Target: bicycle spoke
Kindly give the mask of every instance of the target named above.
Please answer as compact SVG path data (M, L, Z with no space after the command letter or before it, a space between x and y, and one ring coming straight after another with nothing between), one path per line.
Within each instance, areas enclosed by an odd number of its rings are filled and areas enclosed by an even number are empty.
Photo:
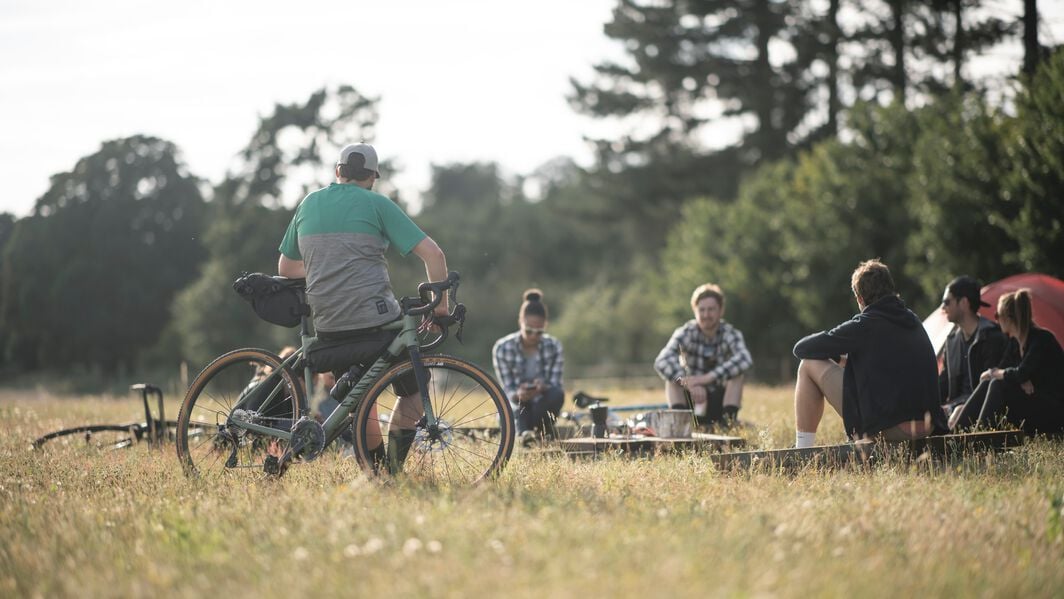
M253 432L242 427L241 423L255 424L286 433L298 417L302 390L294 377L272 353L252 349L231 351L208 365L192 384L183 404L179 420L178 451L187 472L236 475L255 471L262 472L268 443L272 436ZM253 373L271 370L270 378L253 381ZM231 420L237 406L241 406L239 421ZM214 421L214 424L192 423L192 419ZM278 440L278 446L283 448L287 442Z

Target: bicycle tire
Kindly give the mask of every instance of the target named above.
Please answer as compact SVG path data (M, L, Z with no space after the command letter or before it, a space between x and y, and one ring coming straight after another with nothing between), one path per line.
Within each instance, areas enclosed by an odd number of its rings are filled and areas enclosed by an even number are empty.
M121 449L130 447L138 442L144 434L140 424L129 425L90 425L68 428L53 432L40 437L33 442L34 449L38 449L47 444L50 447L62 445L67 446L72 446L76 445L90 447L100 450L107 449ZM81 436L80 440L73 439L76 436Z
M401 460L395 451L402 442L402 435L391 433L398 399L392 386L400 377L412 375L413 364L407 360L392 366L367 392L356 411L353 426L356 458L368 476L400 474L406 479L447 486L471 486L498 475L512 454L514 439L514 421L510 404L497 382L479 367L463 359L445 355L434 355L421 358L429 377L428 388L432 406L440 427L435 433L419 423L412 434L406 433L409 443L406 458ZM385 456L372 450L385 446Z
M165 442L175 443L178 435L178 420L165 420L163 424L165 431L163 438ZM207 430L210 425L208 422L190 421L188 434L190 438L202 436Z
M287 432L300 414L300 406L306 405L305 394L299 379L287 368L276 354L262 349L246 348L229 352L217 358L200 372L190 386L182 403L177 422L177 455L187 476L201 476L225 474L261 476L268 456L279 456L287 447L286 441L230 425L235 405L253 390L262 377L276 377L276 383L281 386L280 392L271 399L266 394L276 388L268 385L256 388L261 404L254 406L254 399L238 417Z

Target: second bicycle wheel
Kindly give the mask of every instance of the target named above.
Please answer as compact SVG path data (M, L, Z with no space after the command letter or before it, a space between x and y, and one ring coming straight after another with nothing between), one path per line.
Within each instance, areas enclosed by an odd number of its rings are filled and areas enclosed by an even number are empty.
M140 440L141 432L139 425L90 425L60 430L43 436L34 441L33 448L50 447L77 447L98 450L111 450L128 448Z
M400 401L397 388L409 394L414 368L409 360L391 367L369 390L359 405L353 424L356 456L368 475L397 474L406 479L448 486L466 486L474 484L499 473L511 455L514 439L514 422L509 402L496 382L480 368L462 359L443 355L434 355L421 358L429 378L428 387L431 406L437 420L435 427L427 425L419 397L415 395Z
M225 473L259 476L269 471L268 456L279 457L287 447L287 442L242 428L239 423L252 423L286 432L290 431L302 406L306 405L305 394L300 382L288 369L281 366L281 359L271 352L259 349L241 349L224 354L208 365L191 384L182 405L177 424L177 453L186 473L204 476Z

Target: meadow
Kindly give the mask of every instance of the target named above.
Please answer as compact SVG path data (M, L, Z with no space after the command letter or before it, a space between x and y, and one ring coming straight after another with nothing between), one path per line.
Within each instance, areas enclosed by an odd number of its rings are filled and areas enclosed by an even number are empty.
M332 452L313 464L293 468L284 478L237 486L185 479L171 445L157 451L144 446L102 453L80 448L31 451L34 437L66 425L139 419L135 397L62 397L39 391L0 391L0 597L173 597L412 596L545 596L549 597L658 596L1062 596L1064 584L1064 445L1038 439L1016 450L946 459L888 460L871 468L807 469L796 472L719 472L705 456L693 453L635 460L614 457L585 461L518 451L499 480L474 489L442 490L399 483L383 485L367 480L352 461ZM793 442L790 388L753 386L746 392L743 418L757 424L743 432L752 447L784 447ZM610 395L618 403L659 401L658 390L586 389ZM829 413L818 441L842 442L840 420Z

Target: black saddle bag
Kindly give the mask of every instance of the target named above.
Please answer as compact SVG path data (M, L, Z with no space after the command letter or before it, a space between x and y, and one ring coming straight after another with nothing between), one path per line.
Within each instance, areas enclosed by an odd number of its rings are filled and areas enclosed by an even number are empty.
M258 316L267 322L290 328L299 326L302 316L310 314L309 307L301 299L300 289L304 281L271 276L260 273L248 273L244 272L233 284L233 288L242 298L250 303Z

